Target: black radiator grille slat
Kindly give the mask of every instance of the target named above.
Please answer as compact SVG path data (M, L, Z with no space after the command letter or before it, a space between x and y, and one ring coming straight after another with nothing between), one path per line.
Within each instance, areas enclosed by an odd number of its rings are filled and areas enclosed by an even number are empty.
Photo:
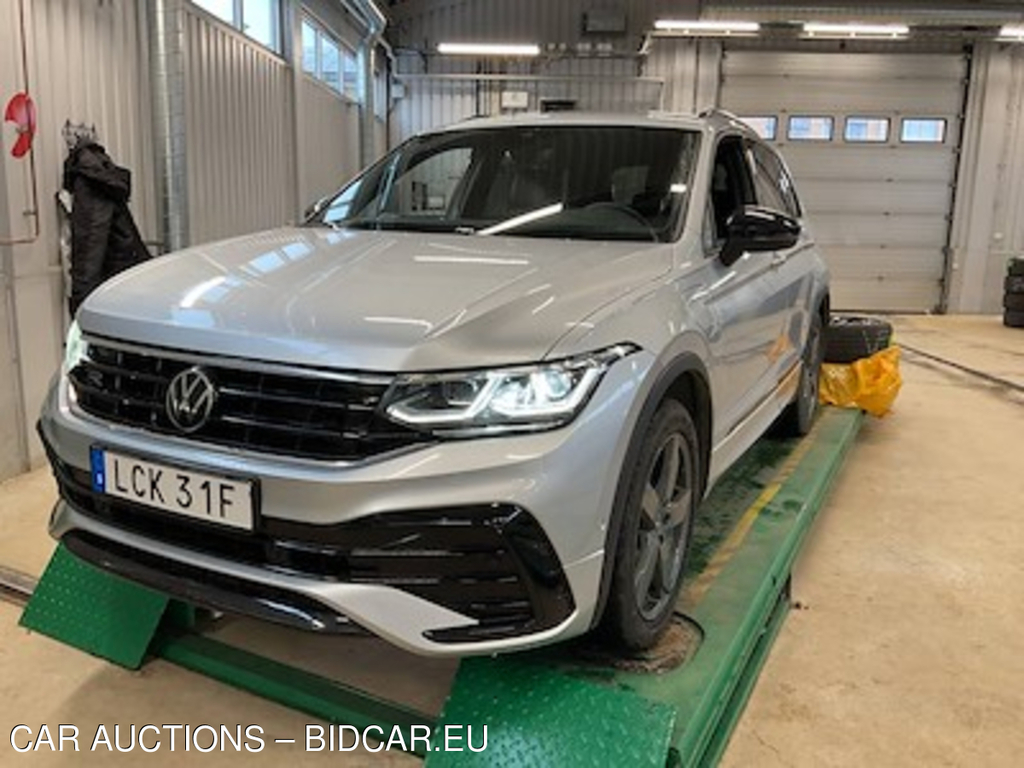
M199 357L191 361L153 351L134 351L101 342L89 342L88 356L70 374L80 408L96 418L167 434L180 434L167 417L165 401L172 377L194 365L200 365L218 389L218 397L208 423L188 436L198 441L259 452L323 460L356 461L426 441L425 434L396 425L379 414L377 409L388 386L388 381L339 380L310 374L269 372L246 368L243 360L235 367L218 362L207 364Z

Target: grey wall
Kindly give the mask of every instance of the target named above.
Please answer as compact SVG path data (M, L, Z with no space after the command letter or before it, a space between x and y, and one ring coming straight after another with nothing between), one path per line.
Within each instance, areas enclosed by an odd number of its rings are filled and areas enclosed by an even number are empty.
M343 182L359 171L359 109L357 104L340 96L322 84L304 76L302 80L301 157L302 189L301 196L303 205L307 205L338 189Z

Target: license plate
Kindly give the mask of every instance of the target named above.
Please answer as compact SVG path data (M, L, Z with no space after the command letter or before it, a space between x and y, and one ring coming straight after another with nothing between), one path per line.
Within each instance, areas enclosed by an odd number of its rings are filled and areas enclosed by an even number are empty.
M91 470L93 490L164 511L212 523L248 530L253 530L253 482L228 478L136 458L94 447L91 452Z

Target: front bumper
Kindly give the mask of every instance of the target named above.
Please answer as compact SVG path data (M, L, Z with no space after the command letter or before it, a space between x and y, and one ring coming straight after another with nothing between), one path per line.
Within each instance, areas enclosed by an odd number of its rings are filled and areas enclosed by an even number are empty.
M69 403L64 383L55 382L44 408L39 428L62 488L51 524L51 534L65 541L72 552L105 568L193 602L324 631L346 631L353 623L411 651L434 655L483 654L535 646L584 632L592 625L602 571L605 536L635 393L651 361L639 352L609 369L584 413L568 428L540 434L439 443L351 465L304 461L236 452L100 422L82 414ZM88 486L89 448L98 443L125 453L259 479L261 500L258 530L250 534L213 529L92 494Z

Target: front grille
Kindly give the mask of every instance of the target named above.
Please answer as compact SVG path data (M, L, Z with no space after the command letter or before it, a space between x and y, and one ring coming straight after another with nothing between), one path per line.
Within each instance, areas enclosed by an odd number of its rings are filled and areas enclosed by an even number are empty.
M470 642L539 632L563 622L575 605L555 550L534 517L520 507L499 504L383 513L336 525L321 526L261 517L256 532L246 533L190 521L92 491L88 472L64 464L49 452L62 497L76 510L99 521L148 538L228 560L329 581L392 586L477 620L478 624L425 632L435 642Z
M170 380L178 373L199 364L217 388L217 399L207 423L188 436L204 442L259 452L313 459L356 461L426 440L424 434L402 427L381 416L378 407L388 387L388 381L333 378L314 374L268 372L239 362L237 367L218 361L208 364L199 357L189 360L152 351L127 350L116 345L90 341L87 357L69 373L79 405L86 413L105 420L166 434L181 434L167 416L165 401Z

